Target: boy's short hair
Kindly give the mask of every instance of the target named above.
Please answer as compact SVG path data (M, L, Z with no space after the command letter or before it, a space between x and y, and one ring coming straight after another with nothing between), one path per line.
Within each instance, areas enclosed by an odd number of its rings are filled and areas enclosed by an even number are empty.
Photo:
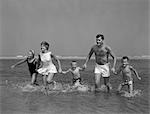
M75 62L76 63L78 61L73 60L71 63Z
M123 55L122 60L125 59L129 60L129 57L128 56L124 56Z
M101 37L102 40L104 40L104 35L100 34L97 34L96 37L97 38Z
M44 45L48 51L49 47L49 43L45 41L43 41L41 42L41 46Z

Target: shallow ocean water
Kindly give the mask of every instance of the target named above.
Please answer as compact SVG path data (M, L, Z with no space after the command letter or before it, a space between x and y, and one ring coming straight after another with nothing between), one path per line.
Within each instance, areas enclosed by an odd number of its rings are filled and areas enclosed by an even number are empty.
M142 92L134 97L125 97L120 95L116 93L117 86L121 83L121 75L116 76L111 73L110 82L112 86L112 89L110 93L104 91L96 92L92 91L82 92L77 91L69 92L52 91L47 95L40 91L22 91L21 87L25 87L30 81L30 76L26 64L20 65L14 69L10 69L10 66L19 60L0 60L0 113L3 114L117 114L134 114L132 113L139 114L149 114L149 82L150 70L149 68L150 60L131 60L131 64L135 67L142 78L141 82L134 76L134 89ZM85 71L81 72L81 75L83 83L91 87L94 85L94 75L93 71L94 67L94 61L92 60L88 63L88 67ZM69 73L65 75L63 74L56 74L54 78L55 81L64 85L71 84L72 75ZM70 66L71 60L61 60L63 70L67 70ZM38 74L38 83L42 86L42 77ZM79 66L83 64L85 60L77 60ZM117 61L117 67L120 63L120 61ZM101 84L103 84L103 79L101 79ZM124 87L124 91L128 90Z

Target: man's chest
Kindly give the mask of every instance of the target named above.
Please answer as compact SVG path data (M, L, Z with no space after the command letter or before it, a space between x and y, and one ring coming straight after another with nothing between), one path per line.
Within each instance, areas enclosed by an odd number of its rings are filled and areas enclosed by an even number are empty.
M94 51L95 55L100 56L102 57L107 55L108 51L104 48L95 48Z

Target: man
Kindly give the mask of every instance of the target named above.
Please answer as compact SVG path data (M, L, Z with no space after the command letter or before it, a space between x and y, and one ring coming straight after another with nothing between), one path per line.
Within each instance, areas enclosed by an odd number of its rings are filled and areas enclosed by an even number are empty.
M97 90L99 88L98 85L100 82L101 75L104 79L104 85L107 87L108 93L110 89L109 78L110 74L109 69L109 64L108 59L110 55L113 59L113 67L110 69L114 72L115 72L116 58L113 52L112 52L110 47L106 45L105 46L104 40L104 36L102 34L98 34L96 37L96 42L97 44L92 47L86 59L84 66L85 68L87 67L87 63L90 59L93 53L95 54L95 63L96 61L95 69L94 74L95 72L95 90Z

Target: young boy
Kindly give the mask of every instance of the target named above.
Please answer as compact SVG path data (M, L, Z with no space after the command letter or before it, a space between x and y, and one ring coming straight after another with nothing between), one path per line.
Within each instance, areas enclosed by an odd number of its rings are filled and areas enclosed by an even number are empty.
M77 66L77 62L76 61L72 61L71 64L71 68L66 71L62 71L63 74L65 74L69 72L71 72L73 76L73 80L72 81L74 86L72 87L77 87L81 85L81 80L80 71L83 71L85 69Z
M122 64L119 68L117 72L115 72L115 74L119 74L121 71L123 78L122 76L123 80L123 83L120 84L118 88L118 91L119 93L123 86L124 87L126 84L128 87L130 95L133 95L133 81L132 72L134 72L134 73L137 77L140 81L141 80L141 76L140 78L137 72L129 63L129 58L127 56L123 56L125 57L122 57L121 62Z

